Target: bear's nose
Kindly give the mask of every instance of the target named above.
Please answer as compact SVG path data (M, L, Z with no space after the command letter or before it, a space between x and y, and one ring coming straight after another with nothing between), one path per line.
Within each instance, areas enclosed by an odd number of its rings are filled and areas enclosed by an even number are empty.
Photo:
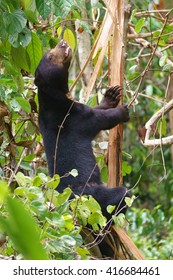
M58 46L62 48L67 48L68 46L68 45L65 40L61 40Z

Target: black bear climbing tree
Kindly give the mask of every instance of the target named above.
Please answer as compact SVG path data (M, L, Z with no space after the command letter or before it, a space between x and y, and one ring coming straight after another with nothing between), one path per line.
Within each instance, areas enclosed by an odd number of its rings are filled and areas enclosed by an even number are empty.
M141 252L148 259L171 259L173 250L172 243L173 230L172 221L172 189L173 175L172 171L173 153L172 145L173 139L173 107L172 94L173 82L172 39L173 29L172 24L173 14L171 1L165 0L154 1L76 0L29 0L17 1L2 0L0 4L0 156L0 258L15 259L21 258L26 259L82 259L93 258L88 251L104 239L116 258L142 258ZM96 163L94 158L88 163L86 159L83 164L76 165L79 160L92 155L91 142L87 140L87 148L81 147L80 141L85 131L79 132L80 138L70 138L71 145L68 144L67 155L71 155L74 148L76 156L67 164L71 167L63 177L56 164L65 169L64 162L59 160L58 143L70 121L69 115L71 108L67 108L67 113L56 129L56 143L54 149L50 134L44 137L53 151L53 172L48 174L47 160L38 122L39 105L37 87L34 83L35 70L46 52L56 47L62 40L66 41L73 53L69 72L69 81L63 85L66 92L70 88L68 96L69 100L75 99L91 108L90 112L115 108L116 112L124 103L128 105L125 116L130 110L130 121L113 129L108 137L108 130L104 130L92 142ZM131 190L132 198L126 198L129 208L126 214L113 215L112 220L117 226L112 228L102 213L103 207L108 219L116 208L116 196L107 196L107 203L111 198L114 204L107 208L103 202L99 205L95 194L96 201L92 196L73 199L72 188L62 186L63 182L71 181L76 182L83 178L87 186L86 190L91 194L89 183L97 176L97 186L102 185L99 191L122 194L125 189L119 186L123 184L127 190ZM90 233L94 233L87 246L83 246L84 238L80 225ZM81 128L82 121L75 122L76 134ZM101 259L100 248L96 246L94 255ZM85 117L86 123L89 119L92 127L92 118ZM52 110L46 117L52 119ZM47 82L45 78L36 82ZM69 55L69 47L64 54ZM52 107L56 106L56 102L52 102ZM116 245L121 249L115 251ZM123 95L120 100L119 91ZM116 87L122 85L122 90ZM49 70L46 65L45 73ZM90 168L94 161L94 168ZM137 245L138 249L134 246L133 242ZM16 239L16 229L18 234Z

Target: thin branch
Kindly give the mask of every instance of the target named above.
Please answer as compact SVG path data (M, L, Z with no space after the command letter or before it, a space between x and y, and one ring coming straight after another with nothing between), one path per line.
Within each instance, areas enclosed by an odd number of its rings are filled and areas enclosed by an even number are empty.
M70 114L70 112L75 102L76 101L72 101L71 105L68 110L67 113L64 118L60 126L59 127L59 128L56 140L55 146L54 161L54 176L56 173L56 162L57 158L58 146L60 134L65 122L67 118Z
M24 148L21 154L18 164L16 166L14 171L10 177L8 183L8 187L10 185L13 180L14 177L18 170L22 160L25 154L26 150L26 148Z
M167 103L167 104L154 114L146 124L145 126L146 130L145 140L141 143L145 146L152 146L169 145L173 143L173 135L165 137L164 138L160 137L160 139L149 139L151 131L152 131L152 125L156 123L164 114L170 111L173 107L173 99Z

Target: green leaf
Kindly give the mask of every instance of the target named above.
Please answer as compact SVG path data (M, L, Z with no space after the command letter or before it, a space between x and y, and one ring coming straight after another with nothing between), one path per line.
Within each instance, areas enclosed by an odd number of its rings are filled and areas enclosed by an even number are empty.
M19 33L19 41L22 46L25 47L30 43L31 39L31 31L27 28L26 27L21 31L23 32Z
M75 37L72 31L68 28L66 28L63 35L63 39L69 44L73 51L74 51L76 43Z
M12 13L7 12L7 11L3 13L3 19L5 28L8 33L9 34L20 33L26 25L27 21L23 12L24 11L18 10L17 10Z
M105 165L101 170L101 178L104 183L107 183L108 177L108 167Z
M170 64L165 64L163 68L163 71L170 72L172 69L172 65Z
M136 198L137 197L133 195L132 197L125 197L125 201L127 206L130 207L131 207L133 203Z
M136 15L137 9L134 9L132 12L131 17L131 21L133 21L134 20Z
M159 65L162 67L165 65L168 57L168 55L166 54L162 56L159 61Z
M124 151L122 151L123 156L129 159L132 159L132 155Z
M163 118L159 120L158 125L158 131L161 136L166 136L167 132L167 123L165 115Z
M18 187L14 190L14 194L20 196L25 196L26 194L26 188L24 187Z
M7 183L4 181L0 181L0 207L2 205L6 197L9 192L9 189Z
M73 169L68 173L74 177L77 177L78 175L78 171L75 169Z
M22 172L18 172L15 176L15 178L19 186L23 187L30 186L32 181L30 177L25 176Z
M118 216L114 215L112 217L116 226L119 227L124 227L125 225L126 219L124 214L122 213L121 212Z
M21 46L25 47L30 43L31 39L31 33L29 29L28 28L24 28L21 33L15 33L9 36L9 41L12 45L13 47L17 48Z
M39 176L35 176L33 179L33 186L40 187L41 186L43 182L41 178Z
M3 19L4 18L0 17L0 36L1 40L6 40L8 36L8 33L6 32L4 24Z
M92 226L94 230L99 230L99 227L103 228L101 227L105 226L106 220L106 219L101 213L97 212L93 213L88 217L88 223Z
M58 195L56 197L55 206L59 207L60 206L66 202L69 198L72 192L73 191L69 188L67 188L62 192L64 193L58 193Z
M31 73L34 74L35 74L36 67L37 67L42 57L42 44L38 36L33 32L32 33L32 38L30 43L27 47L27 52L29 56L30 60L31 68Z
M17 199L9 196L7 199L7 207L8 217L6 218L0 217L0 222L19 252L23 254L24 258L31 260L47 260L49 259L47 254L45 250L40 241L40 230L38 226L35 222L33 218L21 202Z
M48 179L50 180L46 183L47 187L51 188L52 189L56 189L60 182L60 176L56 174L51 178Z
M90 195L88 199L82 204L86 206L87 206L89 210L93 213L95 212L99 212L99 210L101 214L101 208L98 202Z
M20 3L23 9L26 10L30 9L32 4L33 4L33 0L20 0Z
M27 100L22 97L16 97L15 99L21 107L26 113L30 113L31 111L31 106L28 100Z
M35 0L36 4L36 7L38 11L44 20L48 17L51 12L51 5L49 1L47 0Z
M136 23L135 28L136 33L140 33L141 30L144 25L145 21L145 18L142 18Z
M79 8L78 7L74 5L76 4L75 1L71 0L55 0L54 3L55 15L60 16L63 18L65 18L68 14L70 12L75 8Z
M24 12L27 19L32 23L38 23L36 12L34 12L31 10L25 10L25 12Z
M139 68L138 65L134 65L129 68L129 73L133 74L137 72L138 68Z
M146 93L148 96L152 96L153 94L153 85L151 84L152 85L147 85L146 88Z
M64 245L70 247L68 246L73 247L76 245L76 242L74 238L68 235L64 235L61 237L61 241L63 241Z
M107 212L110 214L115 210L116 206L110 205L108 205L107 208Z
M127 163L129 162L123 161L122 166L122 175L125 176L126 174L130 174L132 171L132 167Z

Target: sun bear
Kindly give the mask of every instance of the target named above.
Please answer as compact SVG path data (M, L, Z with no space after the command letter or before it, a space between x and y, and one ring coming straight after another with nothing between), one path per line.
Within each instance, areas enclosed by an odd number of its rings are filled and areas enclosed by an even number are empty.
M71 188L73 193L79 195L92 195L99 203L105 216L110 217L106 210L108 205L116 205L118 208L118 212L125 212L126 205L123 198L130 195L125 187L108 188L101 182L100 172L95 159L92 148L92 141L101 130L107 130L112 128L118 124L129 120L129 111L127 106L123 105L115 108L119 102L120 96L120 87L116 86L108 89L100 105L95 108L91 108L83 104L76 102L68 97L69 88L68 87L68 72L72 56L72 50L63 39L57 46L46 53L41 60L36 70L35 77L35 83L38 88L39 112L39 126L43 139L48 165L49 175L59 174L61 179L57 189L60 193L67 187ZM78 172L78 176L74 177L68 173L75 168Z

